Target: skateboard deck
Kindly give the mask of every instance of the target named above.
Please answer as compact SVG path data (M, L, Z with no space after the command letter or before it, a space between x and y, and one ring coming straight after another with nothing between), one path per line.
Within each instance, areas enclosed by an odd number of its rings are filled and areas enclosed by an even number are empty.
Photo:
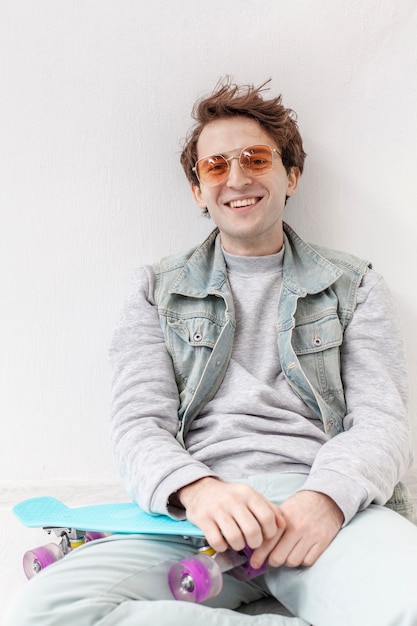
M200 529L188 521L178 521L163 515L151 515L142 510L137 504L132 502L71 507L52 497L37 497L20 502L13 509L13 513L24 525L30 528L72 528L80 530L128 534L173 535L196 537L202 537L203 535Z

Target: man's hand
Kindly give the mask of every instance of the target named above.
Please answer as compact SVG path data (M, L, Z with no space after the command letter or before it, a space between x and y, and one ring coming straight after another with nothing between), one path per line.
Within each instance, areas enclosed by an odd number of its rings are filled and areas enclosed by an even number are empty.
M267 559L270 566L277 567L284 564L290 567L305 566L311 566L330 544L338 533L344 521L343 513L334 501L325 494L308 490L297 492L278 507L285 521L285 530L278 535L275 540L266 541L252 554L251 563L252 567L259 567Z
M218 552L224 552L229 546L235 550L242 550L246 545L253 549L260 548L265 545L276 545L283 533L285 524L283 517L278 507L248 485L237 483L225 483L213 477L206 477L188 485L178 492L177 497L186 510L188 520L200 528L204 534L209 545ZM269 554L267 553L262 563Z
M230 547L235 550L242 550L246 545L254 550L250 562L253 568L259 568L267 559L270 566L275 567L286 565L290 567L311 566L331 543L341 528L344 518L341 510L331 498L324 494L312 491L299 491L277 506L249 486L241 483L226 483L208 476L181 489L177 495L187 514L187 518L201 529L205 536L209 545L219 553Z

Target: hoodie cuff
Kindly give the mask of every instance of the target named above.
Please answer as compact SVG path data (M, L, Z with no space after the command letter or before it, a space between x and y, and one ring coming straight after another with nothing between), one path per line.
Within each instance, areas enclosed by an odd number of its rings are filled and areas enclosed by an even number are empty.
M353 480L337 472L331 470L323 469L310 474L303 486L298 491L309 490L323 493L332 499L339 507L344 515L344 521L343 526L346 526L361 508L365 508L369 495L367 491L364 487Z

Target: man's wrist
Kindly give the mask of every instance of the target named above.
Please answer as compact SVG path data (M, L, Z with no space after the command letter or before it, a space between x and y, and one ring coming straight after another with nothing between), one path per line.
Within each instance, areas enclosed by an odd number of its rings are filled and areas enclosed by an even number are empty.
M199 490L204 489L211 483L214 481L218 481L219 479L211 476L207 476L199 479L183 487L177 491L175 495L177 500L182 508L187 509L188 504L195 496L195 495Z
M342 526L344 521L344 514L342 510L335 500L330 496L323 492L314 490L305 490L301 489L298 493L307 492L314 495L315 498L324 502L329 509L332 513L336 521L340 522L340 526Z

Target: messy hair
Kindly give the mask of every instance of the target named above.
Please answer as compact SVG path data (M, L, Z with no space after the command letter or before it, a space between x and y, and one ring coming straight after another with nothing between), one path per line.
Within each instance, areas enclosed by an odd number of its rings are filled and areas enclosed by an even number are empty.
M261 94L266 88L271 79L257 87L250 85L235 85L228 77L220 82L209 96L197 100L193 108L192 114L195 124L185 141L180 160L188 180L194 185L199 186L199 182L193 168L197 159L197 142L204 127L209 123L217 119L239 116L247 117L258 121L262 128L274 141L280 150L282 161L288 174L292 168L297 166L302 174L306 154L303 149L302 139L298 129L295 113L290 109L285 108L281 102L281 96L269 99L264 99Z

